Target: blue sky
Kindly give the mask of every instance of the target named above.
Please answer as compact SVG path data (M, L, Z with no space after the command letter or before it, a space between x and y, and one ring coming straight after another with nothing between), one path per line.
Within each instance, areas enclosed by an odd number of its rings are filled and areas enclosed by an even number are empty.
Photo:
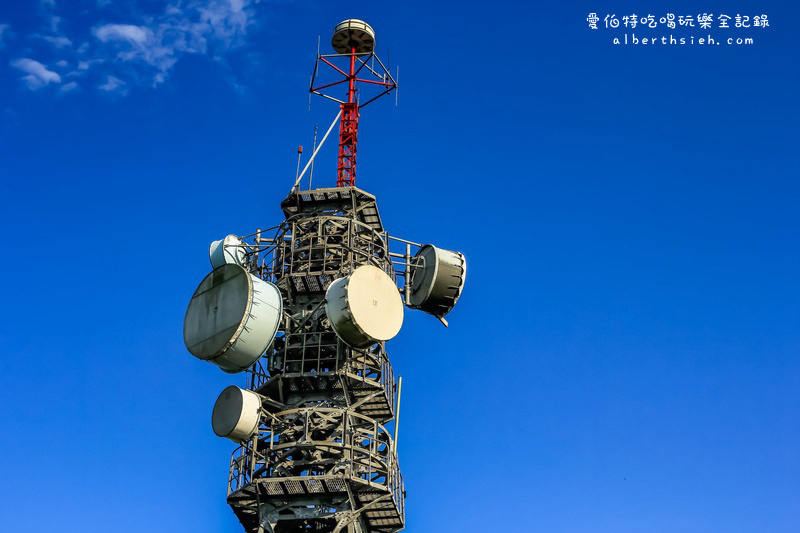
M306 96L319 34L325 49L333 26L344 18L362 18L376 28L379 54L401 70L398 106L388 97L363 111L357 185L377 195L387 230L397 236L463 251L470 263L466 288L446 330L430 316L408 311L402 332L387 346L396 372L405 377L399 455L407 486L407 531L683 532L800 530L800 439L797 422L800 409L798 108L798 8L789 2L693 2L526 4L519 2L321 2L194 0L179 2L51 0L7 3L0 7L0 217L5 295L0 311L0 417L0 528L4 531L240 531L224 497L231 443L215 437L209 424L213 402L224 386L243 382L189 356L180 337L184 310L194 289L208 270L207 245L229 233L245 234L281 221L278 205L293 181L298 143L310 148L315 123L324 131L337 111L332 103ZM604 15L693 15L696 27L604 28ZM715 45L613 45L613 38L706 37ZM320 152L313 183L335 184L335 146L331 143ZM720 15L768 15L768 27L717 28ZM715 26L699 29L696 16L713 13ZM589 13L599 14L600 29L588 28Z

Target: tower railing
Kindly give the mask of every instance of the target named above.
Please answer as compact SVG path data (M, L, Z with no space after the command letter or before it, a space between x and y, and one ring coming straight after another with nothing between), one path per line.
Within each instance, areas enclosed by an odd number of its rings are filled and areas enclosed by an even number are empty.
M236 449L232 455L228 490L229 494L242 489L257 480L264 482L285 480L287 478L304 483L313 478L344 478L358 482L362 490L378 490L391 492L399 503L403 495L396 490L402 489L402 479L392 447L392 439L385 427L370 418L347 409L314 407L289 410L265 416L256 437Z

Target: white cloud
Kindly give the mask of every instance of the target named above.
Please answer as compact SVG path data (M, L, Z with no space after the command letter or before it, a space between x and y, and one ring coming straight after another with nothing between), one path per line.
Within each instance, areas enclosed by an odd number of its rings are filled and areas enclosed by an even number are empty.
M57 48L63 48L68 47L72 45L72 41L66 37L62 36L43 36L42 39L49 43Z
M115 76L108 75L105 82L96 87L105 93L116 96L125 96L131 90L127 83Z
M47 65L26 57L12 62L13 66L24 73L22 79L29 88L36 89L53 84L61 84L62 92L70 92L81 88L94 87L104 92L126 94L133 85L157 86L165 82L175 65L184 57L191 55L206 56L220 65L224 71L227 67L227 53L244 45L255 22L256 6L261 0L172 0L152 3L159 11L140 11L135 15L123 8L103 9L120 5L108 0L96 0L96 13L82 11L81 16L107 17L98 23L88 25L65 16L59 8L63 5L59 0L37 0L42 18L40 32L26 35L32 47L17 53L17 57L36 54L47 54ZM9 26L0 23L0 49L11 34Z
M147 28L139 26L127 24L108 24L98 27L93 30L94 35L102 42L119 41L124 41L134 45L142 46L148 41L150 32Z
M52 83L61 83L61 76L55 72L49 70L41 63L35 60L27 58L21 58L11 62L11 66L24 72L28 75L23 76L22 79L30 89L35 90Z
M79 85L76 81L73 81L66 83L61 86L60 89L61 92L66 93L75 91L79 89Z
M61 33L59 28L62 20L62 18L55 14L56 8L56 4L55 0L40 0L40 13L46 18L48 29L50 33L58 35Z
M0 48L1 50L4 46L6 37L10 36L11 33L9 24L0 24Z
M87 60L82 60L78 61L77 67L77 71L83 71L83 72L87 71L94 65L99 65L103 63L103 60L99 59L89 59Z
M229 45L238 37L245 34L249 23L249 16L245 8L248 3L244 0L220 0L211 2L195 7L200 14L201 23L205 25L205 29L218 39Z
M182 56L189 54L219 54L242 44L253 18L250 0L196 0L186 3L181 9L181 4L168 6L160 16L148 19L138 24L106 24L95 27L93 33L97 40L112 49L108 51L116 62L150 69L150 83L154 86L164 82L169 72Z
M128 92L127 85L124 81L116 77L111 75L107 75L104 83L98 86L100 90L111 93L115 92L125 94Z
M62 18L59 16L52 15L49 19L49 26L51 31L58 34L60 25Z

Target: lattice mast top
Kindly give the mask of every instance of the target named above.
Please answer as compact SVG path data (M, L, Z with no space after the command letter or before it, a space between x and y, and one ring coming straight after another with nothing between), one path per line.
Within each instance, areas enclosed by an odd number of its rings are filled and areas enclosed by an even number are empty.
M361 109L379 97L389 93L397 88L397 82L375 53L375 32L366 22L356 19L348 19L335 26L332 43L335 54L318 54L311 82L310 92L337 102L340 106L340 123L339 150L337 162L337 187L355 186L358 126ZM318 85L319 68L321 62L343 77L336 81ZM345 101L322 92L322 91L346 83L347 91ZM377 94L372 94L364 103L360 103L359 86L363 85L377 90ZM341 68L334 63L346 61L346 65Z

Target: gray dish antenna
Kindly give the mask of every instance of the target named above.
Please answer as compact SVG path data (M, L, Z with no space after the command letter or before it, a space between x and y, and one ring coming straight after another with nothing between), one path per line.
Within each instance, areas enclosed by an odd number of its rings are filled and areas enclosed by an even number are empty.
M223 264L206 276L194 293L187 309L184 322L184 341L189 352L199 359L211 361L229 374L239 372L254 364L272 344L279 327L282 316L282 297L278 287L251 274L242 267L235 264Z
M466 272L466 261L464 255L458 252L443 249L427 244L421 248L413 260L413 275L411 280L410 307L418 309L435 316L441 320L448 313L453 309L461 294L465 282Z
M261 402L261 397L253 391L241 389L231 384L219 396L212 411L212 428L216 435L230 439L236 442L246 441L251 438L257 430L260 416Z

